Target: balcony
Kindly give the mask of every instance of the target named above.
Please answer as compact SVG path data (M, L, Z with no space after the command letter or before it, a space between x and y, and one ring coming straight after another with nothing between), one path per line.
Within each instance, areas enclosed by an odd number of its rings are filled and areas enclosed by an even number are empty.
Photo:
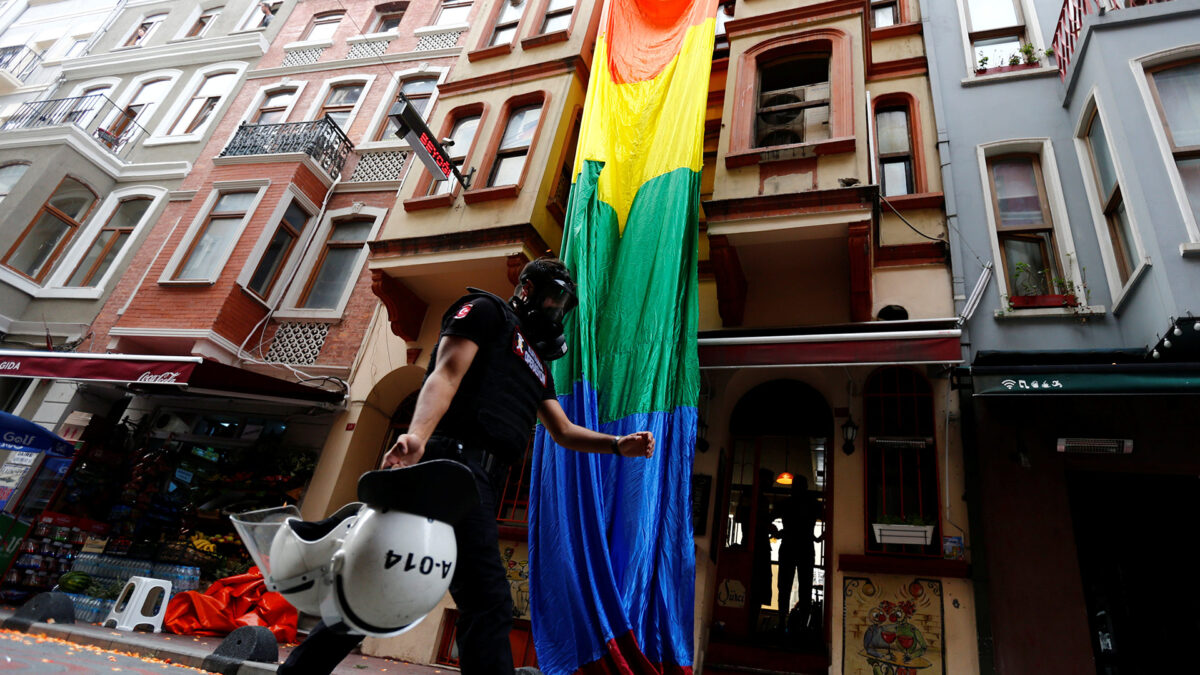
M131 108L121 109L104 94L94 94L85 96L23 103L16 113L0 127L0 132L76 127L113 155L123 158L138 140L149 134L137 121L137 110Z
M272 124L242 124L229 144L222 152L220 157L236 157L301 153L307 155L334 180L339 176L353 146L339 126L329 118L314 121Z
M25 45L14 45L0 48L0 95L7 94L23 86L38 68L42 60L42 55Z
M1057 60L1060 78L1064 80L1068 66L1073 56L1085 17L1093 13L1100 14L1124 8L1132 8L1169 1L1170 0L1065 0L1052 42L1052 46Z

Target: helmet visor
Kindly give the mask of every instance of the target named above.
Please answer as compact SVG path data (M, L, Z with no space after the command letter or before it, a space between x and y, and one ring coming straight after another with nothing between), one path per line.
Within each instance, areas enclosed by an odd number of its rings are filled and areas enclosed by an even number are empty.
M555 279L543 284L538 294L537 307L550 321L560 322L564 316L576 307L578 301L572 284L564 280Z

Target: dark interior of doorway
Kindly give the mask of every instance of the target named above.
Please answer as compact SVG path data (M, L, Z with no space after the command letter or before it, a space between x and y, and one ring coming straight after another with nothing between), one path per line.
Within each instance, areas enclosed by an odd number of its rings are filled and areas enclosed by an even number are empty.
M1200 631L1200 590L1196 585L1195 527L1192 518L1200 492L1200 478L1193 476L1079 472L1069 475L1069 490L1079 562L1087 608L1089 629L1099 675L1134 675L1198 671L1194 642Z

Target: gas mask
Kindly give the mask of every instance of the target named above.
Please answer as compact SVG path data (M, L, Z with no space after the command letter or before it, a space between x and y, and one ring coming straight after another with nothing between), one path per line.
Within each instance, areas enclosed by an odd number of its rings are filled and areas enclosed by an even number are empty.
M553 361L565 355L568 349L563 327L563 317L578 305L574 284L568 280L557 278L537 280L525 277L511 301L520 319L521 328L539 356L546 361Z

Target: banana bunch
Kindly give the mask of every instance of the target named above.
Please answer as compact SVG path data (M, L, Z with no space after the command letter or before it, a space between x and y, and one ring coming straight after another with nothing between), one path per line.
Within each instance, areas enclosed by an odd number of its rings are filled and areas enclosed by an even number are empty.
M206 552L216 552L216 545L212 542L206 539L202 533L197 533L191 538L190 542L192 547L198 550Z

